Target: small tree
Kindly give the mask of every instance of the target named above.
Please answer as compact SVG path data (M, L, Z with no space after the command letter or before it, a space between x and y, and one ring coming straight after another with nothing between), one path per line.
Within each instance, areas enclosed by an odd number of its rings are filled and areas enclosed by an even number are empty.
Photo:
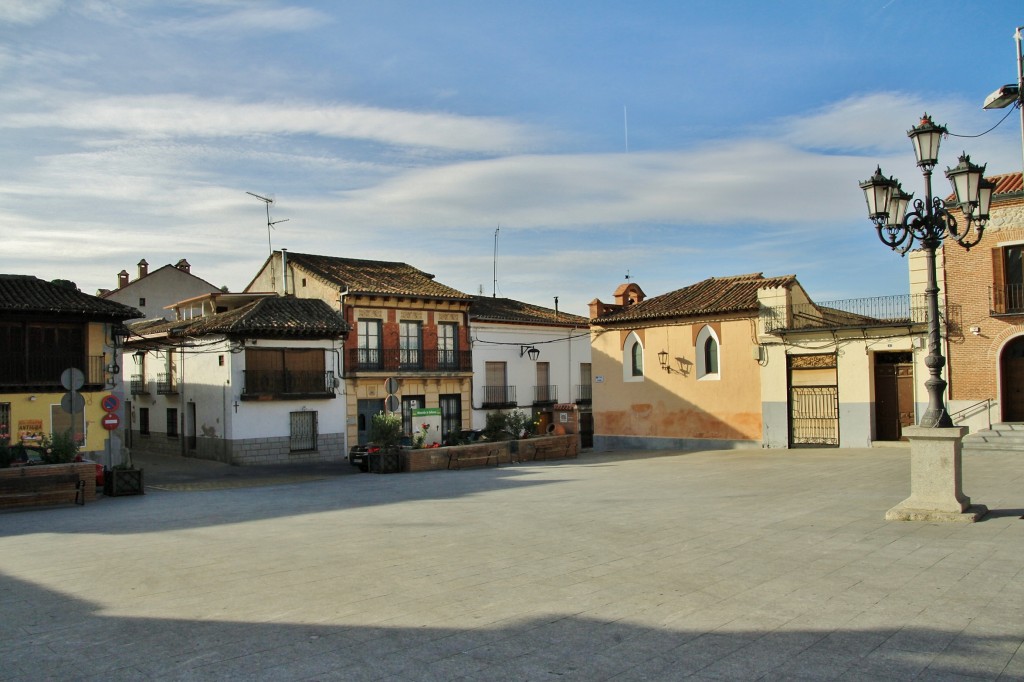
M80 447L70 429L62 433L54 433L48 438L44 437L41 443L41 457L45 463L50 464L68 463L74 460L79 451Z
M373 416L370 431L370 441L378 445L383 448L391 448L396 447L400 444L403 433L402 420L399 414L381 412Z
M514 410L506 415L506 430L516 438L523 438L529 435L533 429L533 422L529 415L521 410Z

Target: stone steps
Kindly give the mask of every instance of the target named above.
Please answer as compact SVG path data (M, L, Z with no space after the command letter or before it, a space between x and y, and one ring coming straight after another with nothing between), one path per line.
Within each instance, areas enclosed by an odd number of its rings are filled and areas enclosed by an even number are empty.
M962 441L962 454L982 454L995 452L1006 453L1019 453L1024 454L1024 423L1003 423L993 425L991 429L987 429L968 434Z

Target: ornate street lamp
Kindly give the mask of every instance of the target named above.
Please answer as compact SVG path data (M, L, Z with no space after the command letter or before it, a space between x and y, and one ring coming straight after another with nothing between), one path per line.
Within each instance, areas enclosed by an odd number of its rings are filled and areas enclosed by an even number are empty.
M958 166L946 171L966 222L962 227L947 209L944 200L932 196L931 178L933 168L938 162L938 152L942 136L948 134L945 127L936 125L926 113L918 126L908 130L925 183L925 199L913 200L913 211L906 213L914 195L904 193L898 181L885 177L879 167L873 176L860 184L867 202L869 215L882 242L902 255L911 250L917 242L926 254L927 284L926 290L928 335L928 354L925 360L930 376L925 383L929 398L929 404L919 423L921 427L953 427L952 421L945 407L944 394L947 383L941 375L945 362L940 346L936 250L948 236L968 250L980 242L988 216L994 184L983 179L985 166L974 165L966 154L961 155Z

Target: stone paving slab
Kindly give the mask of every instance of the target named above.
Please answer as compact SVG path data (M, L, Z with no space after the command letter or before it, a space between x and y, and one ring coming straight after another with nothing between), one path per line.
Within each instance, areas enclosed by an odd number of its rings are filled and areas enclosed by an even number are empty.
M584 453L579 460L412 474L353 474L345 463L337 470L252 472L173 462L146 482L175 490L148 488L145 496L102 499L85 507L0 512L0 681L49 679L486 680L1021 680L1024 668L1024 459L1008 454L964 456L964 491L993 511L976 525L884 521L884 512L909 494L909 451L877 449L845 450Z

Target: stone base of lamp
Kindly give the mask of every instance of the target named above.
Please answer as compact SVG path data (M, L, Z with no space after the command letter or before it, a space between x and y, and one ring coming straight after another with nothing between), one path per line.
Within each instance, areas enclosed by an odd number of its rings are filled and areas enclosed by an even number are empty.
M972 505L969 497L965 496L962 491L961 439L969 430L964 427L942 428L908 427L902 430L910 442L911 468L911 496L886 512L885 520L955 522L975 522L984 516L988 510L984 505Z

